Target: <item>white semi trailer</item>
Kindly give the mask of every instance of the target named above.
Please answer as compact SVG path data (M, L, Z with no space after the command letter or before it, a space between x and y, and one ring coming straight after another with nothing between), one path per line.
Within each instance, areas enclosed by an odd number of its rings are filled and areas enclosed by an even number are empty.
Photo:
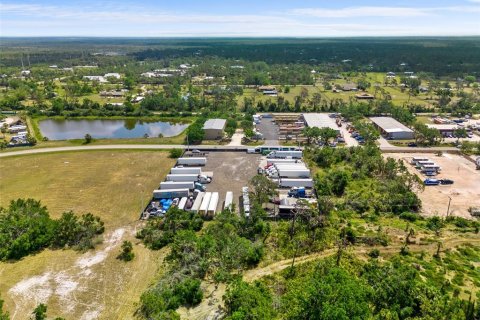
M199 192L196 197L194 202L191 208L190 207L190 211L195 212L193 213L198 213L199 210L204 198L205 194L204 192Z
M177 164L179 165L188 166L205 166L206 164L207 158L205 157L186 157L182 158L178 158L177 160Z
M296 159L267 159L267 166L273 165L276 164L296 163L301 163L300 160Z
M178 209L183 210L184 210L188 199L187 197L182 197L179 202L178 207Z
M189 195L189 190L188 188L184 188L182 189L178 189L158 190L154 190L153 193L153 198L158 199L171 199L175 198L188 197Z
M194 187L194 182L190 182L172 181L166 181L160 183L160 188L161 190L170 189L179 189L188 188L189 190L193 190L195 186Z
M219 197L219 193L217 192L213 192L208 206L207 212L207 216L212 217L216 214L216 210L218 205Z
M176 167L174 168L172 168L170 173L173 174L196 174L198 175L202 173L202 168L198 167L179 167L181 168Z
M231 211L233 207L233 192L229 191L226 194L224 205L224 209L230 210Z
M207 175L187 174L167 174L166 179L168 181L190 182L210 183L211 182L211 178L206 176Z
M279 184L279 187L285 188L298 187L313 188L314 184L313 180L311 179L298 179L286 178L282 178L278 180Z
M272 173L270 175L271 178L306 178L310 177L310 170L306 169L282 169Z
M200 206L200 208L198 212L199 214L206 215L206 214L208 210L209 204L212 197L212 192L206 192L204 197L203 198L202 202Z
M301 159L302 157L302 151L273 151L266 156L270 159L273 158L279 159L277 158L284 159L288 158L297 159Z

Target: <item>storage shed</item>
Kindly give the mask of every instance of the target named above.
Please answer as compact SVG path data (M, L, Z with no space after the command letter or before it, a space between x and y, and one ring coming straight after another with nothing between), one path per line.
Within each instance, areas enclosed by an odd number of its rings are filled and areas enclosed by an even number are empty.
M403 124L394 119L390 117L373 117L369 119L374 123L377 128L379 128L383 135L390 139L396 139L401 140L410 139L414 139L414 132Z
M205 122L205 123L203 127L204 133L204 139L209 140L211 140L222 139L224 135L224 131L226 124L226 120L224 119L210 119Z
M334 130L338 133L340 133L340 130L333 119L327 114L325 113L304 113L303 112L302 117L306 126L308 127L329 128L333 129Z

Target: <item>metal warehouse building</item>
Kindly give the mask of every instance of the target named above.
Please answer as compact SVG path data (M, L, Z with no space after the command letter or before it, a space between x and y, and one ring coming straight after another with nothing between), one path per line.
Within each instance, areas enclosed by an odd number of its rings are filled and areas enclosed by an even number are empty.
M340 130L333 119L329 117L329 115L325 113L303 113L302 116L304 122L307 127L329 128L333 129L334 130L338 133L340 133Z
M205 122L203 129L205 134L203 139L210 140L222 139L224 135L224 131L226 124L226 120L224 119L210 119Z
M381 130L382 134L387 136L387 138L400 140L405 139L414 139L414 134L413 130L412 130L396 120L390 117L373 117L369 119L374 123L374 125Z

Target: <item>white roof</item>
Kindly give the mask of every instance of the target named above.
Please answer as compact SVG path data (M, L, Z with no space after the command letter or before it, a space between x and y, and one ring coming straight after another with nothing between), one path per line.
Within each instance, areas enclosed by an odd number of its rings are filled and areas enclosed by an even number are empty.
M378 126L388 133L401 132L412 132L414 131L407 127L405 125L390 117L371 117L370 120L376 124Z
M458 125L456 124L427 124L427 127L436 129L441 130L454 130L458 129Z
M327 127L332 129L336 131L339 131L339 129L335 122L332 118L330 118L328 114L324 113L302 113L303 117L307 126L310 127L316 127L323 128Z
M226 124L226 120L224 119L210 119L206 121L203 127L204 131L206 129L213 129L222 130L224 129Z

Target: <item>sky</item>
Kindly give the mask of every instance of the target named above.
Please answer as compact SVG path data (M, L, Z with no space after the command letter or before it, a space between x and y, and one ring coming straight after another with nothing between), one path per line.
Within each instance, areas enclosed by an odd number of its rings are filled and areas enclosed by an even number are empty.
M18 0L0 0L0 37L35 36L83 36L106 37L338 37L361 36L447 36L480 35L480 0L417 0L389 1L367 0L357 1L330 0L326 1L294 0L244 0L226 1L215 0L121 1L87 0L83 1L47 0L40 1Z

